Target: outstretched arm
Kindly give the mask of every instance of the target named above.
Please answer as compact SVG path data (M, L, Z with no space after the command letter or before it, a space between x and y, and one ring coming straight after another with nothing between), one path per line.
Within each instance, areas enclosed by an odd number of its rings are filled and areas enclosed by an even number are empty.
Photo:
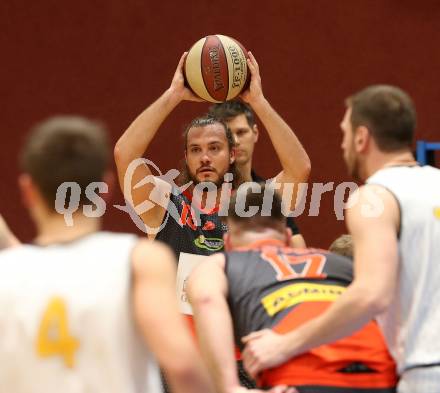
M354 333L378 314L384 311L391 301L394 294L397 279L398 263L398 252L397 235L399 224L399 208L395 199L389 192L381 187L368 185L361 188L351 198L359 198L357 203L347 211L347 225L355 243L354 268L354 280L344 293L321 315L289 333L282 335L266 331L255 332L243 339L246 345L243 355L245 367L252 377L263 369L275 366L314 347L334 341Z
M236 388L240 386L237 375L234 348L232 322L226 299L227 291L227 281L224 272L224 255L219 253L209 257L192 272L188 285L189 300L193 309L197 332L201 350L213 378L217 391L221 393L230 393Z
M125 197L135 207L146 201L152 200L157 201L160 197L160 205L153 202L153 207L137 212L148 227L153 228L158 228L162 221L169 196L168 197L169 188L160 179L154 178L143 186L138 188L132 188L145 177L152 175L150 168L146 165L140 165L136 166L129 185L130 199L124 181L128 168L133 161L143 157L160 126L167 117L180 102L185 100L194 101L202 101L184 86L183 66L186 55L184 52L180 60L169 88L134 120L117 142L114 151L114 155L118 173L119 182ZM155 188L157 193L152 199L151 194Z
M249 51L248 67L251 73L251 83L248 90L241 94L243 100L249 103L263 124L268 133L282 167L282 171L277 175L275 179L281 186L280 193L282 194L285 184L295 184L307 182L311 168L310 160L306 152L301 143L293 131L277 112L272 107L263 95L259 66L252 53ZM294 210L296 199L296 194L298 190L294 191L291 204L286 207Z
M148 346L154 353L170 384L173 392L180 393L211 393L213 389L199 354L185 322L178 308L175 279L176 275L176 262L172 253L166 246L158 242L141 240L133 252L133 263L134 279L133 296L134 312L138 327Z

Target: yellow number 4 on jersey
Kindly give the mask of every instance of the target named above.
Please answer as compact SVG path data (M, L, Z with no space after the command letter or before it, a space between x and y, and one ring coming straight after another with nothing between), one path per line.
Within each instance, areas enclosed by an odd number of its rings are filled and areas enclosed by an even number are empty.
M42 357L57 356L62 356L65 366L73 369L74 365L74 355L79 346L79 341L68 333L68 322L66 308L64 301L58 297L53 297L50 301L45 310L40 325L36 345L37 354Z

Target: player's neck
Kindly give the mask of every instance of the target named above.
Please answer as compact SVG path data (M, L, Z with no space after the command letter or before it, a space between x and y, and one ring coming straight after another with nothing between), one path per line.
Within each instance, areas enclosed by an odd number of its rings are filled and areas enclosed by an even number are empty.
M242 182L248 182L252 181L252 160L250 160L245 163L242 164L236 163L236 167L238 172L239 172L240 176Z
M48 245L58 243L63 243L73 241L98 231L100 228L100 219L86 217L81 213L77 213L72 216L73 226L68 226L64 220L64 216L57 214L52 214L44 219L39 221L37 224L38 234L34 241L34 243L41 245Z
M232 248L246 247L252 245L253 243L260 242L265 240L270 241L274 240L278 240L287 244L286 240L286 236L278 231L269 228L262 232L243 232L240 236L236 236L232 244Z
M388 153L380 152L371 157L367 164L367 178L379 170L390 167L401 166L414 166L418 165L417 161L414 158L413 154L407 150L392 152Z

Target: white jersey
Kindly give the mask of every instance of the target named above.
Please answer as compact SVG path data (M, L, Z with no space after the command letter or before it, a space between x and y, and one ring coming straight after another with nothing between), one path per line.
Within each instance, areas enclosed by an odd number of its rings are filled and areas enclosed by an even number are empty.
M367 183L382 185L394 194L400 206L400 215L401 221L399 243L400 260L397 291L392 303L386 312L378 318L391 352L396 361L399 374L412 367L440 363L440 174L440 170L429 166L416 167L391 167L380 170L368 179Z
M68 243L46 246L26 245L0 252L0 392L9 393L133 393L144 392L155 393L161 390L157 367L136 332L131 311L130 277L131 273L131 253L137 239L134 235L99 232Z

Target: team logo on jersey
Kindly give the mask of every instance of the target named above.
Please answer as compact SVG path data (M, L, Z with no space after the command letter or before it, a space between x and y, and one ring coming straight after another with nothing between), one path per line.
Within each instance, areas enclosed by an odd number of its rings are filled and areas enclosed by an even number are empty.
M206 221L206 222L203 227L202 230L214 230L216 228L215 224L211 221Z
M345 287L334 285L330 285L306 283L298 283L286 286L271 293L263 298L261 302L267 313L272 316L283 310L304 302L311 302L334 301L347 289Z
M435 207L434 210L434 214L435 218L440 219L440 207Z
M218 251L222 249L223 247L223 239L217 238L206 238L205 236L201 235L194 240L194 242L195 246L199 248L204 249L211 251Z

